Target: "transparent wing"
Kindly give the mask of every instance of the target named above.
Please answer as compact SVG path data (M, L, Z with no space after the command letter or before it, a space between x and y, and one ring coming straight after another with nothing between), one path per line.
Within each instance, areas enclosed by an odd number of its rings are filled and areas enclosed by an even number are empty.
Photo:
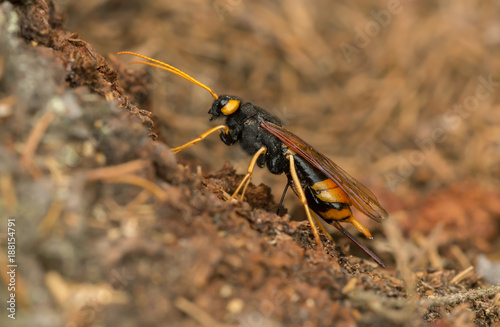
M279 126L273 123L265 121L261 121L261 126L266 130L282 141L286 146L313 166L322 172L348 194L352 201L354 206L367 216L377 221L380 221L388 216L387 212L382 207L372 192L367 188L328 158L316 150L299 137Z

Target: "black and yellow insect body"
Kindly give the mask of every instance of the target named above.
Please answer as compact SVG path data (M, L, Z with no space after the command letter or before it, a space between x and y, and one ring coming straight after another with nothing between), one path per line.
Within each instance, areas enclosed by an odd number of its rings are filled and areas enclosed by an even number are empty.
M282 151L282 142L277 138L264 130L260 124L262 120L281 126L280 120L263 109L256 106L250 103L243 103L241 99L235 96L221 95L213 104L208 113L211 115L210 121L226 117L225 124L228 128L227 132L220 133L221 140L227 145L232 145L239 141L241 147L250 155L255 155L262 147L266 147L266 152L257 158L257 165L262 168L267 165L269 171L275 174L282 174L288 165L288 161Z
M162 62L131 52L122 52L118 54L130 54L147 60L150 62L137 62L166 70L178 75L209 91L215 99L209 112L211 121L225 117L225 124L214 127L193 140L172 150L177 153L199 142L214 132L218 132L222 141L229 146L239 142L242 148L253 157L248 168L247 173L232 197L233 198L241 191L242 200L256 164L262 167L267 166L270 172L277 174L285 173L288 179L287 187L291 186L303 205L318 246L322 245L316 225L333 241L330 233L326 230L327 224L333 225L358 246L381 266L385 267L384 263L345 229L340 223L350 223L368 238L372 238L370 232L358 221L354 218L350 207L352 205L377 222L386 217L387 213L378 202L374 194L333 162L297 136L283 128L280 120L263 109L249 103L244 103L239 97L227 95L219 96L206 86L180 70ZM314 216L312 211L320 217Z
M301 182L301 186L304 190L307 200L312 210L322 217L326 222L331 223L336 221L341 222L350 222L368 238L372 238L371 233L354 219L350 207L352 203L348 195L334 182L318 170L311 166L299 156L295 155L295 161L298 177ZM295 190L292 177L287 174L290 183Z

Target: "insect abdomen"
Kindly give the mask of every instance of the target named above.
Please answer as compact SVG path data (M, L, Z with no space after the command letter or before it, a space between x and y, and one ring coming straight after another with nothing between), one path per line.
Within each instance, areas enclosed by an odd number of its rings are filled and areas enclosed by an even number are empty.
M341 221L349 218L353 215L350 209L351 201L347 194L335 183L330 178L316 183L308 187L310 191L305 193L309 193L310 197L314 197L310 201L312 210L319 214L324 220L329 221L334 220Z
M321 172L313 167L304 160L298 156L295 156L296 162L297 172L300 178L303 182L302 186L304 189L310 208L328 222L335 220L340 221L345 220L351 217L352 213L350 209L351 201L349 197L335 182L328 178Z

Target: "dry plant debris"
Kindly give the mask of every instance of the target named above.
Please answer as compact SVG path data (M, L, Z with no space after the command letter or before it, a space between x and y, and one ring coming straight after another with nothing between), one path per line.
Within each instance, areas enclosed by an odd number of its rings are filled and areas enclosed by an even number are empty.
M355 48L349 63L329 44L353 43L351 24L362 27L374 3L345 4L319 0L316 8L303 1L215 1L210 4L197 0L136 3L132 1L53 2L46 0L0 2L0 217L16 217L18 274L16 326L332 326L427 326L487 326L499 323L500 290L478 274L477 256L499 262L499 198L498 103L493 94L480 103L482 109L468 112L447 111L456 101L465 101L491 72L497 72L498 25L469 23L482 14L485 19L499 11L488 2L456 4L405 3L404 11L371 44L369 49ZM340 163L368 181L392 214L386 224L370 226L376 237L370 244L390 266L386 271L365 259L344 239L337 236L336 246L323 236L325 251L317 251L308 224L297 220L302 210L287 205L290 214L275 215L278 188L262 185L249 187L245 203L223 201L243 177L225 161L236 157L211 139L175 158L168 146L188 140L208 128L203 108L208 108L207 98L177 79L164 80L146 71L129 68L109 52L138 49L185 68L218 88L243 95L276 113L314 145L340 155ZM438 135L444 118L457 125ZM0 317L1 325L14 325L4 312ZM0 251L0 265L6 268L6 252ZM369 162L376 162L370 172L360 169ZM452 18L472 14L471 21ZM398 46L409 34L412 43ZM285 109L292 105L304 112ZM8 293L1 287L1 299ZM9 284L3 273L2 284ZM373 177L385 175L387 181ZM0 227L5 236L5 222Z

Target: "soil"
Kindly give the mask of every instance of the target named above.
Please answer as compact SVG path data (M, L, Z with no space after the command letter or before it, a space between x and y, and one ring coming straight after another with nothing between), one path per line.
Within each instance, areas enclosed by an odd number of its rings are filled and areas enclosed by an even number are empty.
M500 192L499 103L495 96L500 44L499 29L493 18L500 9L489 3L449 4L406 3L398 17L393 15L375 36L356 39L357 27L374 21L388 4L363 1L356 5L319 1L315 9L303 2L257 1L186 1L144 2L104 0L84 2L35 0L0 2L0 206L2 234L15 238L15 321L5 309L0 316L1 326L489 326L500 324ZM361 240L384 260L388 268L381 268L339 233L334 233L335 243L321 233L324 249L318 248L300 202L290 194L276 215L285 177L258 171L243 200L227 200L243 178L249 158L233 147L227 148L214 136L176 155L169 149L193 138L215 125L207 121L211 95L180 78L125 64L128 57L109 54L124 50L137 51L170 62L211 86L250 99L280 117L289 128L334 158L337 163L368 185L391 215L379 225L356 211L356 217L371 230L375 240ZM1 237L0 265L9 270L7 237ZM8 274L2 274L1 301L10 297ZM12 221L15 234L9 235L8 222Z

